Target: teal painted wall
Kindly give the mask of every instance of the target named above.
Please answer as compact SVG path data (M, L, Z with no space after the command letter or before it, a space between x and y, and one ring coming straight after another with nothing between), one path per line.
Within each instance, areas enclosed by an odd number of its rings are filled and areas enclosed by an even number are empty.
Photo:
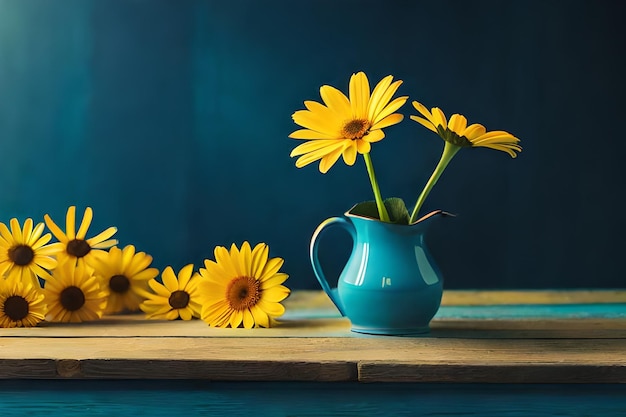
M504 129L521 138L524 150L517 160L487 149L469 149L455 158L426 203L426 209L443 208L460 216L434 228L428 240L445 276L447 288L623 287L626 281L621 265L625 220L622 117L624 109L625 5L611 1L524 1L389 1L319 0L291 1L43 0L0 0L0 221L7 223L11 217L42 219L44 212L62 220L67 206L94 207L93 233L116 224L121 245L132 243L155 257L155 266L201 264L217 245L265 241L274 256L284 257L291 288L318 288L308 263L308 240L318 223L372 196L362 159L352 168L339 164L324 176L313 166L297 169L288 154L297 143L286 136L297 128L289 118L305 99L318 99L319 85L331 84L345 91L350 73L363 69L375 82L389 73L405 81L400 93L450 113L459 112L492 130ZM384 195L402 197L412 204L439 157L442 141L409 120L387 130L387 139L374 146L372 154ZM348 250L349 240L339 232L322 253L330 276L338 274ZM408 104L400 111L406 115L414 113Z

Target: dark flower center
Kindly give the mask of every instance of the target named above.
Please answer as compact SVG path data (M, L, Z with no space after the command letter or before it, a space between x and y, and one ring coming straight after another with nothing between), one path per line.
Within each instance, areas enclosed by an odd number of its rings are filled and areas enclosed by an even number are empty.
M24 297L17 295L6 298L4 305L4 314L9 317L13 321L18 321L23 319L28 316L29 310L29 303Z
M110 289L114 292L120 294L124 294L129 290L130 286L130 280L126 276L122 275L115 275L110 278L109 285Z
M354 119L345 123L342 129L342 135L346 138L353 139L351 140L361 139L368 131L370 127L369 121L362 119Z
M184 291L177 290L177 291L172 292L169 298L169 303L172 308L177 309L181 309L187 307L190 300L190 297L188 293Z
M22 266L29 265L34 258L35 254L33 250L30 246L26 245L18 245L9 249L8 254L11 261L17 265Z
M81 258L87 255L91 250L91 248L87 241L82 239L75 239L68 242L67 247L67 253L78 258Z
M80 309L85 303L85 297L83 291L79 288L75 286L71 286L66 288L61 292L60 297L60 303L66 310L71 311L75 311Z
M231 307L236 310L245 310L257 304L260 299L260 283L256 278L243 276L233 279L229 284L226 291L226 297Z

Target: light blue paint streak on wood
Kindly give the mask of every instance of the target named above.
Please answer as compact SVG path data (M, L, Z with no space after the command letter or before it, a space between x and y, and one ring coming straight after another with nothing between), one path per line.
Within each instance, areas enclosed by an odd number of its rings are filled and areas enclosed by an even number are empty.
M553 305L501 305L479 306L442 306L434 318L456 319L536 319L595 318L626 318L626 303L604 304L575 304ZM325 309L287 310L282 319L333 318L341 317L337 309Z
M514 319L537 318L551 319L556 318L626 318L626 304L568 304L564 305L503 305L481 306L442 306L435 317L438 318L461 318L484 319Z
M249 416L379 416L454 415L490 417L523 416L543 417L552 416L621 416L626 409L626 387L615 385L525 385L384 384L328 383L215 383L201 381L0 381L0 404L3 416L55 417L148 415L152 417L184 415Z

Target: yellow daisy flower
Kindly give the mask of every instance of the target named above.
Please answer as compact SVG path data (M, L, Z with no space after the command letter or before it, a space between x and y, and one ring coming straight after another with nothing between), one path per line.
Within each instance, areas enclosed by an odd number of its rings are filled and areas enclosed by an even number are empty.
M52 278L45 281L44 290L45 299L48 306L48 312L45 319L52 322L79 322L95 320L101 318L106 307L108 293L101 288L100 282L94 274L93 269L84 263L64 262L53 271Z
M17 269L20 280L24 283L29 282L36 286L40 286L37 277L46 278L50 277L48 270L54 269L58 263L53 256L58 252L58 248L53 245L46 245L50 240L52 236L48 233L42 236L44 229L44 223L38 223L33 229L33 220L29 218L25 220L23 229L21 228L18 220L14 217L10 222L11 231L4 223L0 223L0 277L1 277Z
M453 114L448 123L445 115L439 108L434 107L430 112L425 106L415 100L412 104L415 108L423 117L411 115L411 119L421 124L430 130L438 134L443 140L459 147L485 147L490 148L508 153L511 157L516 158L516 152L521 152L521 148L518 144L520 140L508 132L502 131L495 131L487 132L485 126L478 124L467 125L467 119L463 116L459 114Z
M269 249L266 244L260 243L252 250L249 242L244 242L240 251L233 243L229 252L225 247L219 246L214 249L215 261L205 260L205 267L198 270L203 278L199 285L203 298L202 319L211 326L236 328L242 325L248 329L254 327L269 327L276 322L274 318L284 314L284 306L279 303L289 295L290 290L281 284L288 278L287 274L278 272L285 260L278 258L268 258Z
M199 301L199 295L197 284L199 277L197 273L193 273L193 264L188 264L180 270L177 277L171 266L166 267L162 273L162 278L163 284L159 283L156 279L152 279L148 282L150 287L155 293L146 293L146 299L140 306L141 310L145 312L150 319L161 319L174 320L180 318L184 320L190 320L194 317L200 317L201 305Z
M444 148L440 159L434 171L418 198L410 218L409 223L417 221L420 210L425 200L449 163L459 150L465 147L485 147L506 152L513 158L517 156L516 152L521 152L520 140L508 132L502 131L495 131L487 132L483 125L477 124L467 125L467 119L459 114L453 114L448 122L444 113L439 108L435 107L430 111L419 102L413 101L413 106L423 117L411 115L410 118L439 135L444 141Z
M152 262L153 258L144 252L135 252L134 245L129 245L121 249L113 246L107 254L94 260L93 264L95 273L101 281L103 287L108 289L109 297L105 314L119 313L123 311L138 312L140 303L146 298L142 295L148 290L148 281L158 275L158 269L149 267Z
M61 248L57 256L59 264L71 259L76 263L83 259L88 265L97 257L104 253L103 249L107 249L117 244L117 240L113 239L109 239L117 232L117 228L111 227L91 238L87 239L85 238L93 217L93 212L91 208L87 207L78 231L79 232L75 232L75 216L76 206L70 206L67 211L66 218L66 232L63 232L47 213L44 218L46 224L53 234L60 241L56 244Z
M0 328L27 327L32 327L44 320L46 308L42 291L38 283L36 286L27 281L21 281L21 273L13 270L9 277L5 280L0 279Z
M355 162L357 153L367 155L371 149L371 143L381 141L385 136L382 129L398 123L403 120L403 115L395 113L409 98L405 96L391 99L403 81L398 80L392 83L393 77L390 75L382 79L370 94L370 86L366 75L362 71L352 75L349 84L349 98L336 88L325 84L320 89L320 94L324 104L313 101L304 101L306 109L297 111L292 115L294 122L304 128L289 134L290 138L308 140L295 148L291 153L290 157L299 156L295 165L300 168L320 159L319 170L325 174L342 155L346 164L352 166Z

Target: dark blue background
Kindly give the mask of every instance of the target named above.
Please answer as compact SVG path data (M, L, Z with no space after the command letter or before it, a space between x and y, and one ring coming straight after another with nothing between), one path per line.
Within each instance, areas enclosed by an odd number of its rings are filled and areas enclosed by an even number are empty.
M270 245L272 256L283 257L291 288L318 288L308 262L308 242L315 227L325 218L342 213L358 201L372 198L362 158L353 168L339 164L324 176L313 166L297 169L288 154L297 142L286 137L297 128L289 116L307 99L319 100L318 86L329 83L345 91L351 73L363 69L374 83L389 73L405 82L399 93L450 113L459 112L493 130L504 129L521 138L524 150L515 161L503 153L482 149L464 150L455 158L426 203L426 209L442 208L460 215L433 228L428 241L444 273L447 288L623 287L624 182L625 7L618 1L463 1L246 0L224 1L106 0L0 0L0 220L7 223L11 217L42 219L45 212L62 223L68 205L93 206L95 215L90 235L116 224L121 245L132 243L155 257L155 266L200 264L216 246L264 241ZM374 146L372 154L384 196L402 196L411 206L440 156L442 140L408 119L386 130L388 138ZM337 231L334 243L330 237L322 253L330 276L337 274L348 251L349 239ZM400 112L415 114L408 104Z

